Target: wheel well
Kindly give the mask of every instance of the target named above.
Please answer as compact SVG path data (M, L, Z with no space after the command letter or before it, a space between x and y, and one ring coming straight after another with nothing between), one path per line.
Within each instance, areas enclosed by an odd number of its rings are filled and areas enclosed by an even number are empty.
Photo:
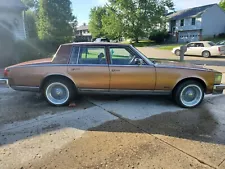
M42 81L40 87L40 91L42 91L45 84L47 82L52 79L56 78L57 79L64 79L68 81L73 84L74 84L74 88L76 89L76 86L74 82L69 78L63 75L52 75L45 77Z
M210 56L211 54L211 52L207 50L203 50L205 51L202 51L202 55L204 52L209 52Z
M199 83L203 86L204 90L205 93L206 89L206 85L204 81L202 79L191 77L192 78L187 78L182 80L177 83L175 87L174 87L172 92L174 93L175 90L176 92L176 88L181 84L187 81L195 81Z

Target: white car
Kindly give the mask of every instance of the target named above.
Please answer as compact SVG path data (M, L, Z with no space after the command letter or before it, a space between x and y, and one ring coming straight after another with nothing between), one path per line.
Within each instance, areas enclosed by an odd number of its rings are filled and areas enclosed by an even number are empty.
M199 41L197 42L192 42L186 45L187 47L187 52L186 50L185 55L197 55L202 56L207 58L211 56L216 56L225 55L225 45L217 45L214 43L210 41ZM172 52L173 53L178 56L180 56L180 47L177 47L173 49Z

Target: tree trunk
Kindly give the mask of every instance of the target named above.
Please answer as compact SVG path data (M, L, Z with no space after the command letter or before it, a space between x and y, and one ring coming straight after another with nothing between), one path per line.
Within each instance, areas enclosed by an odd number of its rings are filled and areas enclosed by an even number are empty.
M135 37L135 42L138 43L139 41L138 37Z

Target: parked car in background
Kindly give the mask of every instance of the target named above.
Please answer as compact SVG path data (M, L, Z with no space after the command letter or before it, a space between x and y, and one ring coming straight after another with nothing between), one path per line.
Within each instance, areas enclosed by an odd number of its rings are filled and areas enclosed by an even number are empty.
M225 85L221 84L222 77L222 73L206 68L193 65L186 63L154 61L150 60L135 48L129 45L114 43L73 43L61 45L53 58L31 61L7 67L4 72L4 79L0 80L7 82L10 87L16 90L25 91L31 91L42 92L49 103L53 105L60 106L68 104L73 98L79 94L91 93L98 94L117 94L121 95L125 94L156 95L171 95L177 104L182 107L189 108L198 106L202 101L205 94L221 94L225 88Z
M200 41L196 42L192 42L187 44L187 52L186 50L185 55L195 55L202 56L206 58L213 56L216 56L225 55L225 45L218 45L213 42L209 41ZM173 53L178 56L180 56L180 47L177 47L173 49L172 52Z
M96 38L94 42L98 42L96 43L103 42L109 42L111 41L107 38L97 38L97 40Z
M224 40L222 41L221 41L215 44L218 45L225 45L225 40Z

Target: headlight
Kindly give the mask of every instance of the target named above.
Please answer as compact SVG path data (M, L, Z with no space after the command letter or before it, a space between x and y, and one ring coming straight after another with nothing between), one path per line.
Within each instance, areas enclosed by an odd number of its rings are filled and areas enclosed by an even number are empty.
M214 83L217 84L221 84L222 78L222 73L215 73L215 78Z

